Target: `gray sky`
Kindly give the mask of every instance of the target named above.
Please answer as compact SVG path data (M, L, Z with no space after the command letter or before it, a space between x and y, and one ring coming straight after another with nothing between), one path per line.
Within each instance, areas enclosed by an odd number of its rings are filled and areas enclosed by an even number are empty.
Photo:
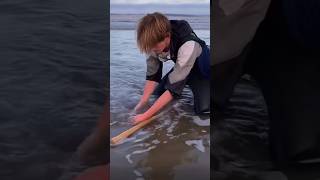
M209 4L210 2L210 0L110 0L111 4L144 4L151 3L168 4L183 4L187 3L204 4Z

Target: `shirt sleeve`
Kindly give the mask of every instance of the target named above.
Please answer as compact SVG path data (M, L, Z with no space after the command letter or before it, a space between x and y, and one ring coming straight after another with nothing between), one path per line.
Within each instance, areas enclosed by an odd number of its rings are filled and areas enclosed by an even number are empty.
M194 65L196 60L200 55L202 51L202 49L199 43L195 41L187 41L180 47L178 51L177 60L174 66L173 70L169 75L166 84L166 89L170 91L173 96L179 96L181 93L185 85L186 81L186 79Z
M162 62L158 60L158 58L153 56L149 56L146 61L147 65L146 78L146 80L154 81L159 83L161 81L162 75L162 70L163 64Z

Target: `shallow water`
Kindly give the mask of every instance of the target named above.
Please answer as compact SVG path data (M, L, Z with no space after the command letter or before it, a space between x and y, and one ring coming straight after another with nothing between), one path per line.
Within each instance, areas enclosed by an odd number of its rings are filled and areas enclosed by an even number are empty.
M110 19L111 21L110 28L114 30L125 30L123 29L130 30L135 29L137 24L138 20L144 16L141 14L110 14ZM190 24L193 29L197 29L208 30L210 29L210 19L209 15L190 15L170 14L166 14L169 19L182 20L186 20Z
M212 129L211 140L215 143L211 150L212 156L211 164L213 169L212 173L214 178L218 180L244 179L252 179L257 180L264 177L267 179L276 179L283 180L281 172L274 175L269 172L273 167L269 150L268 127L269 120L267 108L261 90L255 81L248 75L244 75L235 87L234 92L226 109L222 112L217 113L215 116L215 123ZM267 178L269 175L273 175L271 177Z
M54 0L47 1L29 0L1 0L0 5L0 20L1 24L0 33L0 161L0 180L54 180L59 178L72 160L74 152L83 139L87 136L95 125L104 103L104 96L106 77L106 43L107 36L106 17L98 12L104 12L104 8L99 10L103 3L91 3ZM73 172L77 173L83 169L79 168Z
M210 13L210 7L209 3L197 4L198 3L189 4L185 4L181 3L177 4L169 4L165 3L161 4L159 3L151 4L153 3L141 4L143 3L135 4L133 3L129 5L127 4L114 4L112 3L110 7L110 13L113 14L144 14L157 11L157 12L161 12L166 14L170 14L189 15L187 16L194 15L209 15Z
M175 101L164 110L164 115L147 126L132 136L117 145L112 145L110 152L111 163L110 167L111 177L112 180L123 179L150 179L154 180L203 179L208 179L210 175L210 122L209 117L199 117L194 115L193 108L193 100L191 91L186 87L180 100ZM110 85L110 89L111 137L112 137L131 127L128 121L129 115L141 96L145 80L145 57L139 53L135 43L135 35L133 30L111 30L110 39L111 37ZM209 30L194 30L200 37L209 42ZM172 65L168 62L165 66L167 72ZM154 97L150 103L155 100Z
M140 4L136 5L132 4L128 5L118 4L110 4L110 29L115 30L131 30L136 29L137 22L147 13L160 12L166 15L169 19L182 20L186 20L190 24L193 29L210 30L210 12L209 4L180 4L176 5L170 4Z

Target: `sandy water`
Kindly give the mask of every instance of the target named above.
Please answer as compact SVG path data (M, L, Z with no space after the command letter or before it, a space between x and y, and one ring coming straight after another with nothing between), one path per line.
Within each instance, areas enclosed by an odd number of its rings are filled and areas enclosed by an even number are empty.
M71 1L52 0L48 1L28 0L18 0L14 1L4 0L0 2L0 20L1 24L0 33L0 148L0 180L56 180L66 172L70 163L78 168L73 168L73 174L81 172L85 167L79 167L79 162L72 159L75 152L80 143L89 135L101 113L105 99L106 69L107 53L106 55L107 37L106 17L104 13L104 3L97 2ZM99 158L104 160L104 156Z

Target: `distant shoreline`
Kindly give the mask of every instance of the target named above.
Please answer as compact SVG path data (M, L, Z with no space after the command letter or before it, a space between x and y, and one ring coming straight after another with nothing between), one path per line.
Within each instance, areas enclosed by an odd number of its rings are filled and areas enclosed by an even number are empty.
M146 14L131 14L113 13L111 14L110 15L110 29L113 30L132 30L136 29L136 25L140 18L144 16ZM185 20L188 21L192 28L196 30L210 30L210 16L208 15L199 15L179 14L164 14L167 15L169 19Z
M192 17L210 17L209 15L205 15L199 14L201 15L189 14L180 14L176 13L178 14L172 13L162 13L168 16L182 16L187 17L185 16ZM136 13L110 13L110 16L123 15L144 15L146 14Z

